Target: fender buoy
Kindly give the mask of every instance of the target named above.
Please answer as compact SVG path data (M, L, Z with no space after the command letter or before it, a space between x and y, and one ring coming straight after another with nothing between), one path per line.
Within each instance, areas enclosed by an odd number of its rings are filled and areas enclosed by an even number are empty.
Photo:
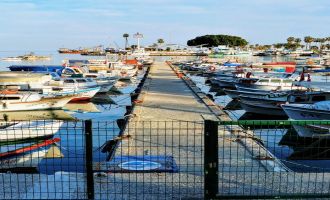
M0 90L0 94L16 94L19 92L16 90L2 90L1 92Z
M133 102L136 104L143 103L143 101L141 100L134 100Z
M213 72L216 70L215 65L214 67L213 65L209 67L209 70Z

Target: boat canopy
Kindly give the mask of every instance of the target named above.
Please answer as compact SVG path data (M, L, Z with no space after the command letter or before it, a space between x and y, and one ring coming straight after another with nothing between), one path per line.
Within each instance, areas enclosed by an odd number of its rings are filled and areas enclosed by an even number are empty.
M59 65L13 65L8 68L12 71L22 71L39 72L56 72L60 74L64 68L63 66Z
M2 71L4 72L0 72L0 85L12 83L31 82L41 82L46 81L51 79L51 76L47 74L32 73L20 72L13 72L7 71L9 72Z

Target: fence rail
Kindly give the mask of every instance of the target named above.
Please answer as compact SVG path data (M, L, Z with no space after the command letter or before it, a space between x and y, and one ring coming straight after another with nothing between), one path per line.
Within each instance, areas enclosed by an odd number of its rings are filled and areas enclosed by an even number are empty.
M49 121L7 122L1 123L0 136L0 199L7 199L114 199L188 199L197 198L214 199L218 198L225 199L296 198L330 198L330 192L330 121L240 121L234 122L220 121L189 122L183 121L97 121L88 120L75 122L57 121Z
M219 154L218 181L219 189L213 198L230 199L258 199L281 198L330 198L330 169L328 166L330 159L330 151L329 129L330 121L282 121L250 120L244 121L231 122L227 121L218 122L218 129L217 133ZM212 148L207 143L204 148Z

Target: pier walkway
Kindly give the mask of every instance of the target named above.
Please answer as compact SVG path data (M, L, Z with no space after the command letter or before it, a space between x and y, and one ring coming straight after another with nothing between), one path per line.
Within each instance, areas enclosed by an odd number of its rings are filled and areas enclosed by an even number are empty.
M122 142L116 152L116 157L127 156L172 156L179 171L174 173L169 172L153 173L118 173L107 177L107 183L115 182L112 188L103 183L95 188L104 188L96 192L101 198L126 199L180 199L203 198L204 189L203 176L203 156L204 152L203 131L203 119L210 119L217 120L216 116L212 114L210 110L172 70L168 64L158 62L151 67L151 70L142 90L138 103L135 107L133 112L136 116L131 119L126 129L126 133L132 136L130 139ZM219 143L224 145L228 144L228 148L219 149L219 155L227 154L235 156L230 164L226 163L220 160L221 166L226 168L236 162L240 162L243 158L245 166L240 163L236 163L236 167L253 168L260 170L265 170L259 163L250 156L248 158L249 152L241 144L229 142L219 139ZM229 132L224 133L224 130L219 129L222 134L229 134Z

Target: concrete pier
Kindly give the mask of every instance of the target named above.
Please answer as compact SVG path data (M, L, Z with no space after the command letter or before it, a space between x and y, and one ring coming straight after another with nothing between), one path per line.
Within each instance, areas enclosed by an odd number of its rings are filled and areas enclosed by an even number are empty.
M204 118L216 120L219 119L213 110L206 104L210 103L202 97L198 96L196 91L176 75L169 65L165 63L156 63L151 68L151 70L142 90L142 93L134 109L135 117L131 119L125 133L133 136L127 141L122 141L116 152L116 157L125 156L139 156L143 155L164 156L173 156L175 163L179 169L179 173L122 173L114 174L105 178L108 183L115 182L113 188L108 185L101 184L100 198L130 199L134 198L139 199L180 199L203 198L204 191L203 174L203 161L204 157L203 152L204 146L203 137L203 122ZM242 168L252 171L255 169L265 172L266 170L258 161L253 159L249 151L240 143L229 141L224 137L219 139L219 144L223 144L219 151L219 155L225 155L225 157L220 156L220 167L230 171L232 165ZM219 134L232 134L227 130L220 127ZM229 162L228 156L233 156ZM240 161L244 158L244 163Z
M126 129L126 134L133 136L127 141L122 141L119 147L116 151L116 156L139 156L143 155L160 156L173 156L174 161L180 171L177 173L117 173L106 178L108 182L116 181L113 188L108 185L101 184L101 186L107 187L107 192L100 193L100 198L131 199L156 199L203 198L203 119L207 118L216 119L206 106L173 71L167 64L162 62L154 64L151 68L148 78L145 83L140 96L134 110L135 117L131 119ZM120 188L125 191L119 192Z

